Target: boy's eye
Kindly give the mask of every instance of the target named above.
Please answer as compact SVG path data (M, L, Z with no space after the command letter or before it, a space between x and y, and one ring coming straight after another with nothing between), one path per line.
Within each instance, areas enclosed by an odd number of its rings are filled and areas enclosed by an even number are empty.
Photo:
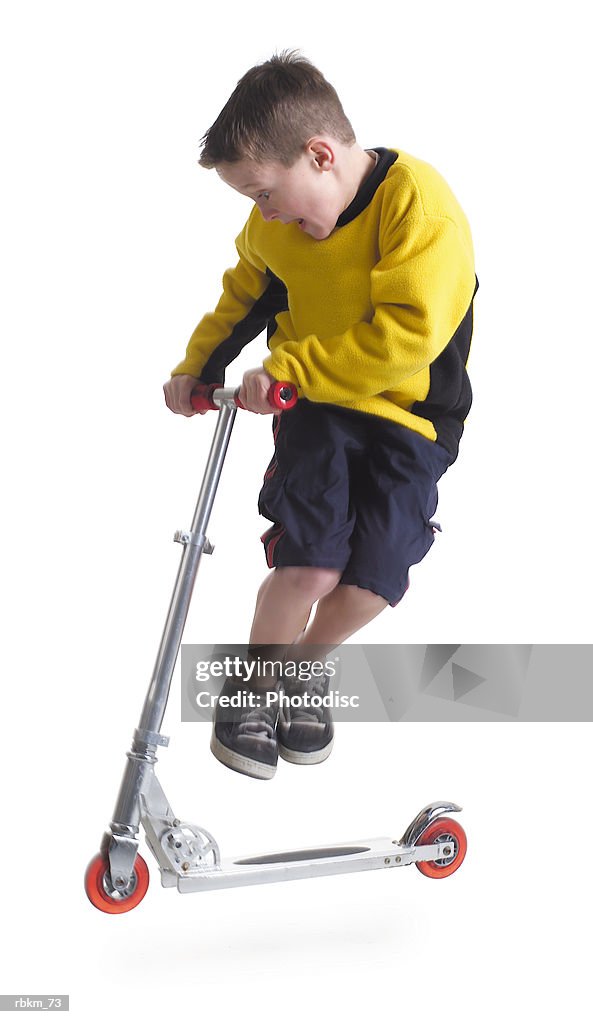
M269 200L270 196L270 191L265 191L267 192L263 192L258 195L258 199L263 198L267 200Z

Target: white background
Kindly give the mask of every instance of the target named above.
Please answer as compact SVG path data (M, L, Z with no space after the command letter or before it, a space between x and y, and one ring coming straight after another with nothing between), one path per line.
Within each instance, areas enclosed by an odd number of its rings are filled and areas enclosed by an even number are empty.
M109 819L155 654L181 550L170 542L174 529L189 525L214 423L208 417L176 418L164 407L162 384L181 357L196 321L217 302L222 271L235 261L234 243L250 205L197 165L199 141L245 70L280 49L299 47L336 86L362 146L397 146L439 168L471 220L479 281L470 369L475 398L457 463L442 482L438 517L444 528L400 608L387 611L356 637L357 642L583 643L590 639L590 166L586 28L583 4L378 3L364 8L306 2L294 5L103 2L54 2L3 3L0 22L3 400L2 580L4 585L3 820L2 992L70 992L73 1020L93 1021L132 1011L294 1021L335 1017L351 1023L374 1011L421 1020L555 1020L585 1007L589 901L589 725L437 724L341 726L331 760L311 771L283 764L266 785L224 770L209 754L207 727L179 724L177 688L165 726L174 743L161 757L160 778L177 813L212 830L226 855L400 833L425 802L441 797L462 803L471 848L461 872L437 884L412 869L183 897L159 888L156 864L146 900L132 914L109 918L90 907L81 877ZM248 634L255 592L266 571L255 499L271 452L271 420L239 413L209 532L217 551L202 564L186 640L242 643ZM227 372L231 384L266 355L261 338Z

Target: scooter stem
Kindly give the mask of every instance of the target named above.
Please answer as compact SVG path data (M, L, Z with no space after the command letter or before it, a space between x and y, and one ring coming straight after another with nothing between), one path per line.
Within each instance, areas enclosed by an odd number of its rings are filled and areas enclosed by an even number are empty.
M154 765L157 745L168 745L168 738L159 735L168 700L172 677L190 604L200 559L203 552L211 553L213 548L205 535L237 410L232 391L229 398L220 400L219 413L205 473L190 530L177 532L174 537L184 548L151 680L138 727L135 732L111 825L112 831L124 835L136 835L140 820L140 797L146 773Z
M132 867L135 841L141 818L141 796L149 788L158 745L168 746L168 738L160 734L169 695L172 678L187 617L199 564L202 553L211 554L214 548L205 535L219 482L237 410L241 405L238 399L239 388L226 388L215 385L198 384L191 396L195 410L219 409L217 423L190 531L177 531L174 537L184 548L157 656L139 724L134 734L111 824L111 835L106 834L103 843L109 845L111 862L117 846L126 851L120 872L125 876L127 861ZM279 412L291 408L297 401L296 386L286 382L275 382L270 388L267 399Z

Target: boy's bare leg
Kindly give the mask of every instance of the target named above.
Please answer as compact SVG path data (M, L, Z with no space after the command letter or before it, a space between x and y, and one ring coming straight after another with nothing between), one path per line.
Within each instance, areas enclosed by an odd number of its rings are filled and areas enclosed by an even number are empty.
M253 623L255 623L262 600L275 574L276 570L274 568L264 580L259 589L256 601ZM299 634L300 637L304 632L309 621L312 609L312 605L305 616L303 622L302 628ZM253 634L253 625L252 627L252 636Z
M315 645L315 656L322 658L373 619L388 605L388 601L369 590L346 584L339 584L329 593L319 600L314 618L302 636L295 641L299 647L307 645Z
M377 616L388 604L387 600L369 590L346 584L335 584L340 575L337 570L322 570L305 567L287 567L272 570L261 586L258 595L250 639L251 645L278 645L284 647L294 644L300 646L315 645L315 657L323 657ZM313 621L307 626L313 605L317 599L318 603Z
M336 585L340 577L340 570L327 569L312 567L280 567L273 570L260 587L249 641L251 645L291 645L306 627L313 604L328 594Z
M270 665L283 658L287 649L297 640L302 640L314 603L336 585L340 577L340 571L313 567L277 567L268 575L259 589L249 643L252 656L270 664L265 671L260 667L251 685L266 689L276 684L276 674Z

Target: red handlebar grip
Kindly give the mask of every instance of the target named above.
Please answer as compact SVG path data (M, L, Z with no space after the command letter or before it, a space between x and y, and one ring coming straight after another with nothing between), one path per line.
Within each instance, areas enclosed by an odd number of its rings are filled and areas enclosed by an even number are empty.
M295 385L289 382L275 382L271 387L268 394L268 401L280 411L292 408L297 402L297 390Z
M297 391L296 386L289 382L275 382L271 386L268 393L268 400L273 407L280 412L291 408L297 403ZM213 393L224 386L220 384L197 384L191 394L191 403L194 411L217 410L218 407L213 400ZM235 392L235 403L240 408L244 408L238 397L239 387Z
M191 403L193 408L196 412L207 410L215 410L218 409L212 399L213 392L224 385L218 384L211 384L209 385L200 383L195 386L191 394Z

